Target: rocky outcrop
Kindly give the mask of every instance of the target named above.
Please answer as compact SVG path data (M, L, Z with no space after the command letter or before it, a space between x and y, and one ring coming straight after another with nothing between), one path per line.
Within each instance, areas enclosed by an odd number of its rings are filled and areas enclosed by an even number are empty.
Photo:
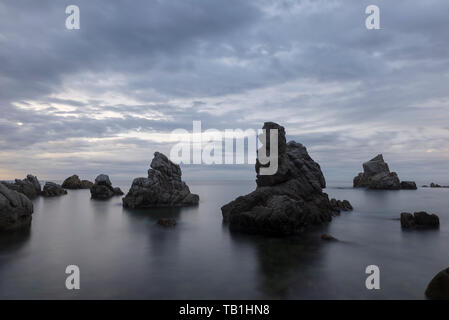
M119 189L121 188L115 188L113 187L108 175L102 174L100 174L95 180L95 182L91 188L90 187L91 197L93 199L105 200L117 195L121 195L124 193Z
M10 189L18 192L23 194L29 198L29 199L33 199L40 195L41 191L41 186L36 176L31 175L29 174L26 178L22 180L16 178L14 183L6 182L2 182L6 187Z
M67 191L61 187L62 186L53 182L46 182L46 184L45 184L42 192L42 196L47 197L54 197L64 195L68 194L67 193Z
M257 158L256 164L257 180L257 186L256 190L247 195L239 197L221 208L224 222L229 224L231 229L252 233L256 233L272 235L287 235L300 232L312 225L317 225L331 221L332 216L339 213L339 209L331 204L327 194L322 191L326 184L319 165L309 155L306 149L302 144L292 141L286 143L284 127L272 122L266 122L263 127L268 138L270 129L278 129L278 171L273 175L261 175L259 170L262 166ZM267 138L267 153L270 154L270 142Z
M33 210L33 205L31 201L23 194L8 188L4 185L0 183L0 231L8 231L22 228L30 226Z
M418 228L438 228L440 223L439 222L439 217L434 214L429 214L425 212L416 212L412 215L411 213L403 212L400 217L401 227L405 229Z
M384 161L382 153L374 158L367 162L363 163L363 168L364 172L359 174L354 178L353 182L353 186L356 188L362 187L372 189L392 190L405 189L416 189L416 183L411 181L405 181L402 185L396 173L390 171L388 164Z
M343 201L332 198L330 201L331 207L332 207L334 211L338 212L343 211L351 211L354 209L348 200L343 200Z
M417 188L417 186L415 182L411 181L402 181L401 184L401 189L410 190L416 190Z
M338 239L329 234L322 234L321 237L322 240L326 241L335 242L339 241Z
M428 285L426 289L425 294L428 298L432 299L447 300L449 299L449 268L443 270L436 275L431 281Z
M147 178L135 178L128 193L123 199L123 206L129 208L144 208L155 207L178 206L187 206L199 204L199 196L191 193L189 187L181 179L182 173L179 166L171 161L162 153L156 152L150 166Z
M175 219L171 219L170 218L166 219L159 219L157 222L157 224L163 227L168 228L175 227L177 223Z
M69 189L90 189L93 185L94 184L90 181L86 180L80 180L80 179L78 175L72 175L72 176L65 179L62 185L62 188Z
M114 195L118 196L123 195L124 195L124 192L118 187L114 187L113 189Z

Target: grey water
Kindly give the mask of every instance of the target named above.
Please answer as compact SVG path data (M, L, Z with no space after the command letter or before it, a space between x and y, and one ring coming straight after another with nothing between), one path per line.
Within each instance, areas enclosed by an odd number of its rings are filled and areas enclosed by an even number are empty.
M252 191L255 186L254 182L242 181L220 182L188 182L192 192L200 194L199 207L169 209L127 210L122 207L120 196L104 202L91 200L89 190L69 190L68 195L57 198L39 198L34 201L34 212L31 228L27 231L0 235L0 299L424 299L425 287L436 273L449 266L449 189L421 188L417 190L377 191L331 186L324 190L331 197L350 200L355 209L351 212L344 212L327 225L318 227L303 235L283 238L264 237L230 232L222 222L220 207L236 197ZM398 219L402 211L413 211L425 210L439 215L441 226L436 230L402 231ZM81 277L81 290L67 290L65 268L73 264L79 266ZM365 268L374 264L380 267L380 290L367 290ZM169 229L158 226L156 222L162 216L177 219L177 226ZM340 242L325 242L320 239L321 233L331 233ZM123 191L127 191L127 185L121 185Z

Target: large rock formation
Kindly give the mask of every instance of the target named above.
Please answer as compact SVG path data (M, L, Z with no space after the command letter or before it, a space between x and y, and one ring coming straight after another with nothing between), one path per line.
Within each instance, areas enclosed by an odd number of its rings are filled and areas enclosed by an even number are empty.
M6 187L12 190L16 191L25 195L30 199L33 199L40 195L41 191L41 186L37 177L29 174L26 178L22 180L16 178L14 183L6 182L2 182Z
M61 187L62 186L53 182L46 182L46 184L45 184L42 192L42 196L47 197L54 197L64 195L68 194L67 193L67 191Z
M0 183L0 231L6 231L13 230L29 226L31 222L31 216L33 212L33 205L31 201L23 194L15 191L8 188L4 185Z
M274 235L286 235L300 232L312 225L317 225L331 221L332 216L339 213L338 202L331 204L327 194L322 191L326 184L319 165L309 155L306 149L302 144L292 141L286 143L284 127L272 122L266 122L262 128L266 130L268 138L270 129L278 129L278 171L273 175L261 175L259 170L262 166L258 159L256 163L257 181L257 186L256 190L247 195L239 197L221 208L224 222L228 223L231 229L254 233L258 233ZM270 142L267 138L267 153L270 153ZM345 207L349 209L349 202L345 202Z
M78 175L72 175L72 176L65 179L62 185L62 188L69 189L90 189L93 185L94 184L90 181L86 180L80 180L80 179Z
M443 270L436 275L431 281L428 285L425 294L428 298L432 299L445 300L449 300L449 268L448 268L444 270Z
M396 190L401 189L416 189L416 185L415 182L409 181L405 181L401 184L396 172L390 172L388 165L384 160L381 153L374 158L364 163L363 164L364 173L360 173L353 179L353 185L355 188L362 187L373 189Z
M95 180L95 182L91 188L90 187L91 197L92 199L96 199L105 200L110 198L116 195L123 195L123 192L117 187L115 188L113 187L108 175L102 174L100 174Z
M440 224L438 216L434 214L429 214L425 212L415 212L412 216L412 214L407 212L403 212L400 217L401 227L405 229L418 228L438 228Z
M176 164L169 160L166 156L159 152L155 152L154 157L151 163L151 167L148 171L148 178L135 178L128 193L123 199L123 206L130 208L143 208L167 206L186 206L199 204L199 196L191 193L189 187L181 179L182 173L180 167Z

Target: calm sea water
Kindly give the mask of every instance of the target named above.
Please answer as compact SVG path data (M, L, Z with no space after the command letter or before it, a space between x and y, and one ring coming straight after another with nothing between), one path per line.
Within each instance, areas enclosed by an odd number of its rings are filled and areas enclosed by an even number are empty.
M254 190L254 182L193 182L189 183L192 191L200 195L200 205L194 208L137 210L133 211L122 208L120 196L104 202L91 200L89 190L70 191L67 196L49 199L39 198L34 201L35 210L31 229L27 232L0 235L0 299L242 299L424 299L424 291L427 284L437 272L449 266L449 189L420 189L416 191L372 191L347 188L330 187L325 190L332 197L349 200L355 208L353 212L343 213L326 226L318 228L305 235L285 238L270 238L231 233L222 222L220 207L236 197ZM424 210L439 214L441 225L440 230L402 231L398 219L401 212ZM65 288L65 267L71 264L79 265L81 273L81 290L71 292ZM365 267L372 264L379 265L381 273L381 290L368 291L365 287ZM179 223L174 229L165 229L155 223L161 217L175 218ZM342 241L333 243L324 242L319 238L323 232L329 233Z

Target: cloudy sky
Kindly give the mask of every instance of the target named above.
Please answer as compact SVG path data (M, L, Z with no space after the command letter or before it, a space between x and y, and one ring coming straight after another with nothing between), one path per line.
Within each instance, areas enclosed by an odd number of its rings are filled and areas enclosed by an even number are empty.
M264 121L275 121L285 126L288 138L303 143L315 160L319 162L328 180L351 180L361 169L361 163L381 152L400 178L428 182L449 182L449 6L448 0L368 0L237 0L55 1L1 0L0 6L0 180L21 177L30 172L44 179L61 179L75 172L88 179L103 171L118 179L145 175L154 151L168 152L171 147L170 132L180 127L192 131L192 120L201 120L203 129L260 128ZM254 168L246 166L226 166L204 167L183 165L186 178L254 178ZM379 5L381 12L381 30L365 29L365 8L371 4ZM65 8L71 4L80 6L81 30L67 30Z

